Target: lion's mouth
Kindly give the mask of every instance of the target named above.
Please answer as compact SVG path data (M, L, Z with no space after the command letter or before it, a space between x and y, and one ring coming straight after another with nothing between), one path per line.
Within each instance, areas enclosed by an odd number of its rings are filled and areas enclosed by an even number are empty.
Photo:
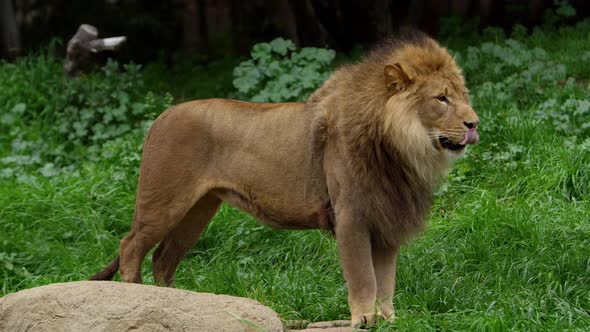
M439 136L439 142L442 147L452 151L460 151L465 148L469 144L477 144L479 141L479 136L475 127L468 129L464 134L464 138L458 143L453 142L450 138L443 136Z
M443 148L453 151L458 151L464 149L466 145L452 142L449 138L441 136L440 138L439 136L439 142Z

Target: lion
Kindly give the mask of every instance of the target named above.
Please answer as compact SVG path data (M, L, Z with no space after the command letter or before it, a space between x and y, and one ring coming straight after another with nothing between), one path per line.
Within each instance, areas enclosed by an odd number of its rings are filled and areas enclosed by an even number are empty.
M453 160L464 153L467 145L479 143L477 128L480 121L470 104L462 72L448 51L431 38L421 32L410 32L386 41L357 63L342 66L304 102L272 103L256 103L222 99L197 100L175 106L162 113L151 127L144 143L132 229L120 244L120 255L92 280L110 280L118 270L123 282L142 283L141 264L148 251L159 243L153 255L153 275L156 283L171 285L178 265L188 249L192 247L223 202L249 213L261 222L273 227L292 230L321 229L333 232L338 245L343 273L347 284L352 326L373 325L378 318L390 319L394 317L393 297L396 271L396 260L400 246L423 228L438 179L447 172Z

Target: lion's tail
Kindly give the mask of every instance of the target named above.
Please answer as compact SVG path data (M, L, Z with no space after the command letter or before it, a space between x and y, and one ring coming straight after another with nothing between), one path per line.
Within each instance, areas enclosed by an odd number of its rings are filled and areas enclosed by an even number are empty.
M120 256L117 256L112 262L101 271L91 277L90 276L90 280L112 280L115 274L118 270L119 268Z

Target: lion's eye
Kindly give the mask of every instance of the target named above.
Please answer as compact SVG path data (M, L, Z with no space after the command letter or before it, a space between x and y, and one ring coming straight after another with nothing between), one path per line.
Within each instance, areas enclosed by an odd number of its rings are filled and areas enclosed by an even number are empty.
M435 97L437 100L443 103L448 104L449 101L448 100L446 96L444 95L439 96Z

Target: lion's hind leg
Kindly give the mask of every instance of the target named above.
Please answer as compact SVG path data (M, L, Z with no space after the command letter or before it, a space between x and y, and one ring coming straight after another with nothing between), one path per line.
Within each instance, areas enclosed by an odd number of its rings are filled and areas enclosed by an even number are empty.
M164 192L151 186L149 192L144 185L143 190L139 190L133 224L130 233L120 241L120 261L119 270L122 282L142 283L141 264L146 255L157 243L161 241L180 224L185 216L206 191L191 191L189 184L184 186L175 186L176 190Z
M213 217L221 204L221 200L211 194L207 194L196 203L187 213L176 227L169 232L159 245L153 255L153 272L155 283L158 284L169 286L173 283L177 266L186 253L196 242L209 222Z
M153 248L156 244L166 236L169 227L168 223L176 223L175 221L169 222L161 215L157 217L150 216L139 221L136 216L130 233L121 240L120 247L120 263L119 270L122 282L142 283L141 268L142 262L149 250ZM160 218L162 222L154 222L152 221ZM149 220L152 222L145 222Z

